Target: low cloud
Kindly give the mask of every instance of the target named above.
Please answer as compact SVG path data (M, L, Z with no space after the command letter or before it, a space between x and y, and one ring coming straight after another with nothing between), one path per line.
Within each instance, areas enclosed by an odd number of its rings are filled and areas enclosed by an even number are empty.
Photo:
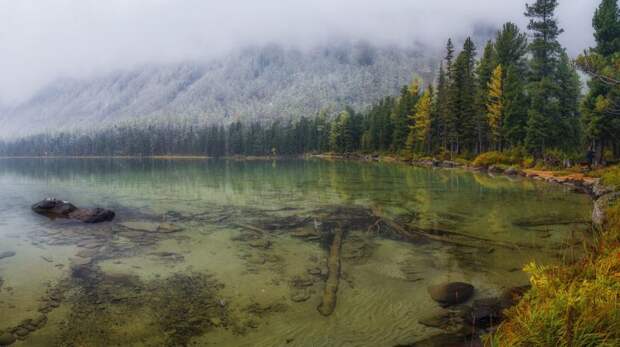
M420 43L434 48L443 45L447 37L462 37L471 33L479 26L498 26L510 20L525 28L527 21L523 16L524 0L480 0L474 1L452 0L423 1L417 0L303 0L183 0L44 0L0 0L0 100L6 103L26 98L43 85L59 77L80 77L146 63L163 63L187 60L207 59L235 48L251 44L278 43L306 47L337 39L363 39L371 42L405 45ZM566 30L561 39L572 55L592 44L591 17L600 0L563 0L558 11L559 22Z

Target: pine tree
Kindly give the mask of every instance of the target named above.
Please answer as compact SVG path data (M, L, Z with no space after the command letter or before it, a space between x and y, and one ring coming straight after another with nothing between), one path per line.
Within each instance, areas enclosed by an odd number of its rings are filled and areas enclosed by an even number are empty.
M517 70L525 73L525 56L527 52L527 37L525 33L521 33L517 25L508 21L503 26L501 30L497 32L495 43L496 61L498 65L502 65L506 72L513 64Z
M392 134L392 148L396 153L405 147L407 137L409 130L409 116L413 111L419 97L419 91L420 89L419 82L416 78L409 86L404 86L401 90L400 96L393 111L392 116L393 131Z
M584 135L595 151L595 164L602 163L604 150L610 147L616 150L616 155L620 155L620 140L618 135L620 130L620 11L617 0L602 0L593 17L594 34L597 46L586 52L577 59L577 65L592 77L588 84L589 92L584 99L582 106L582 121L584 128Z
M533 57L530 61L530 83L528 87L531 102L528 114L528 124L526 130L526 145L535 156L542 157L547 148L562 147L566 139L558 135L557 127L561 112L558 97L560 92L557 84L556 77L560 57L563 51L557 37L564 31L558 27L554 14L558 4L557 0L537 0L531 5L526 5L526 16L530 18L528 28L532 32L533 40L528 47Z
M516 146L523 145L526 137L526 129L528 118L528 112L529 102L525 93L525 83L520 69L515 65L510 65L505 73L504 90L504 114L503 131L506 140L512 147Z
M493 143L496 150L502 150L503 142L503 132L504 128L503 124L504 116L504 105L503 74L502 65L498 65L493 72L491 80L488 83L487 117Z
M597 45L594 51L603 56L610 56L620 52L620 22L619 18L620 14L620 10L618 4L618 0L602 0L602 1L595 13L593 20L594 35Z
M487 109L489 90L489 84L496 66L496 57L495 48L493 42L489 40L486 45L482 56L476 70L477 83L476 100L476 120L477 142L476 152L479 153L483 151L489 136L489 131L487 119Z
M452 114L451 119L451 123L448 127L448 136L451 143L451 152L456 153L461 153L464 151L474 151L476 140L476 107L475 102L476 88L476 84L474 71L476 50L473 41L468 37L465 41L463 49L459 54L453 66L452 73L452 80L449 89L449 108L448 112Z

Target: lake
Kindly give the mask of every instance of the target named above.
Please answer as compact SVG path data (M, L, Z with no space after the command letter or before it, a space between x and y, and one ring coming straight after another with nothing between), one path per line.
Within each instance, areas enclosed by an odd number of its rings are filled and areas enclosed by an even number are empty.
M474 299L499 295L506 288L527 284L528 276L520 269L531 260L550 265L576 257L593 206L588 196L572 192L568 188L516 177L497 176L456 169L417 168L399 164L317 160L238 161L230 160L86 159L0 159L0 252L16 253L0 260L0 332L21 327L19 346L151 346L192 344L202 346L390 346L409 343L442 332L418 323L419 318L440 309L427 293L427 286L446 281L465 281L475 286ZM31 212L30 205L48 196L68 200L80 207L99 206L114 209L117 217L111 222L90 225L62 219L51 220ZM327 260L337 234L342 235L339 281L334 310L327 317L316 309L324 300L324 285L329 276Z

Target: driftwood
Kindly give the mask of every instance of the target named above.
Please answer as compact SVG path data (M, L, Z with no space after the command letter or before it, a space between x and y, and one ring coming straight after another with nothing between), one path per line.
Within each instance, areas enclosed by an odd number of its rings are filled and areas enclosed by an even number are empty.
M328 271L328 277L326 281L322 301L316 309L324 316L328 316L332 314L335 309L340 276L340 256L342 244L343 234L342 228L337 228L334 234L331 246L330 247L327 263Z

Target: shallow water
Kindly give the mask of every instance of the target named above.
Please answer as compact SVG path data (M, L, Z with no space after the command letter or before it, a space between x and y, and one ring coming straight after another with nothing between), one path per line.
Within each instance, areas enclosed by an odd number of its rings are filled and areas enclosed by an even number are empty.
M10 330L44 313L47 322L30 330L16 346L74 345L79 346L150 346L186 344L224 346L390 346L413 342L441 331L418 324L419 318L438 309L427 293L428 285L444 281L467 281L476 287L475 299L498 295L503 289L527 283L527 277L520 269L530 261L552 264L573 257L592 207L588 197L561 187L518 178L498 177L458 170L436 170L392 164L298 160L264 161L93 159L0 159L0 253L13 250L17 255L0 260L0 332ZM48 196L60 197L82 207L99 206L115 209L118 217L112 222L89 226L64 220L51 221L30 211L29 205ZM336 227L346 230L342 248L340 283L334 312L326 318L317 311L327 273L326 262L331 234ZM419 237L403 238L378 220L379 216L414 230L441 236L446 242Z

